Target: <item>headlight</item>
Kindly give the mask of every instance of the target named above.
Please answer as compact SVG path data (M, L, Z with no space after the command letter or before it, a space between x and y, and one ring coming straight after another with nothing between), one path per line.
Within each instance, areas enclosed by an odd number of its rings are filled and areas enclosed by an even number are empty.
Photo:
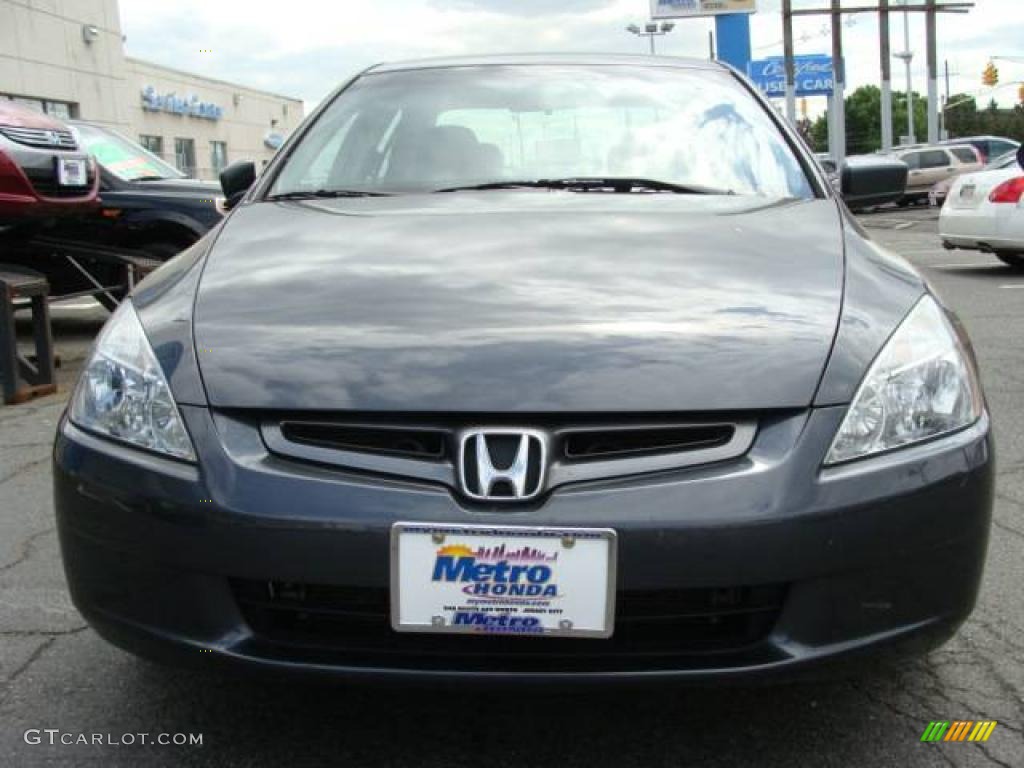
M976 371L946 315L933 298L925 295L904 320L885 346L867 373L832 444L825 463L833 464L912 444L961 429L972 424L982 415L983 401Z
M131 301L125 300L102 330L89 361L78 383L71 405L70 418L78 426L146 449L195 462L194 450L166 380L147 339Z

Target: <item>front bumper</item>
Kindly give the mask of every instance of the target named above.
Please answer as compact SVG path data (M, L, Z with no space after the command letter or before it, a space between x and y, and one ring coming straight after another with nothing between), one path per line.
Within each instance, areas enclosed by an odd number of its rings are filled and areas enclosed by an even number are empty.
M662 678L692 680L771 676L888 648L929 648L947 639L973 608L984 565L992 503L994 464L988 417L951 437L825 471L820 465L845 409L818 409L764 420L752 449L742 459L648 476L563 487L527 511L467 508L444 488L366 477L268 455L256 429L240 419L194 407L182 408L201 463L195 468L122 447L61 421L55 448L55 503L65 567L75 605L105 638L142 655L188 663L336 675L590 681ZM397 635L378 606L387 602L390 528L397 521L446 524L541 525L615 528L619 534L618 605L703 605L687 620L637 630L636 615L619 615L612 640ZM326 605L268 604L260 584L304 585L334 600L326 609L333 622L305 623L294 633L296 615L306 621ZM358 613L358 632L344 623ZM291 623L275 623L285 611Z
M86 214L99 207L99 173L87 154L69 150L47 150L15 144L0 137L0 222L20 223L25 220L36 220ZM85 160L89 168L87 184L81 187L60 187L56 180L56 166L58 155Z

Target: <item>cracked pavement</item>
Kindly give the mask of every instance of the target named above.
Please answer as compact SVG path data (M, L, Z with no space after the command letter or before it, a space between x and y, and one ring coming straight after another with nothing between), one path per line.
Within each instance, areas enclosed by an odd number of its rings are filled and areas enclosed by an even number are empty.
M729 687L560 694L541 689L504 692L349 687L255 681L161 668L131 657L101 641L74 610L65 587L52 515L49 457L52 436L74 373L103 317L99 312L56 313L57 346L64 361L62 394L23 406L0 408L0 765L180 765L255 766L319 764L413 766L525 765L600 766L916 766L1024 766L1024 344L1020 341L1024 310L1024 274L1013 273L989 256L940 249L933 214L917 210L864 216L875 237L917 264L964 320L975 342L993 415L999 451L998 495L985 579L976 612L949 644L924 658L873 670L864 676L841 681L752 688ZM28 745L22 735L29 728L55 728L74 733L203 733L202 747ZM930 720L994 719L1000 722L987 744L921 744L920 735Z

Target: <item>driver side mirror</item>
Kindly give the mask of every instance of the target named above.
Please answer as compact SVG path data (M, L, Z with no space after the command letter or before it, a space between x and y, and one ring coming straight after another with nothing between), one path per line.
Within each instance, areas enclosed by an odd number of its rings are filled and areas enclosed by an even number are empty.
M1024 143L1018 148L1017 155L1017 160L1022 169L1024 169Z
M225 168L220 174L219 178L225 200L222 206L228 211L238 204L254 182L256 177L255 164L250 161L236 161Z

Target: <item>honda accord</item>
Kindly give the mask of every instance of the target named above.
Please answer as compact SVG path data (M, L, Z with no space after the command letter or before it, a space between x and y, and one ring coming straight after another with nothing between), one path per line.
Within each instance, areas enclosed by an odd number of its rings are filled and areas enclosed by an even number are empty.
M75 605L103 637L139 655L197 665L349 676L523 680L721 679L793 674L884 651L921 652L947 640L974 607L986 553L995 473L990 425L973 352L960 323L913 268L870 241L799 138L740 75L717 63L666 58L580 55L461 58L374 66L338 89L311 114L258 179L251 164L235 164L221 176L230 215L205 237L137 286L99 335L55 438L55 506L65 568ZM863 184L856 165L839 169L844 191Z

